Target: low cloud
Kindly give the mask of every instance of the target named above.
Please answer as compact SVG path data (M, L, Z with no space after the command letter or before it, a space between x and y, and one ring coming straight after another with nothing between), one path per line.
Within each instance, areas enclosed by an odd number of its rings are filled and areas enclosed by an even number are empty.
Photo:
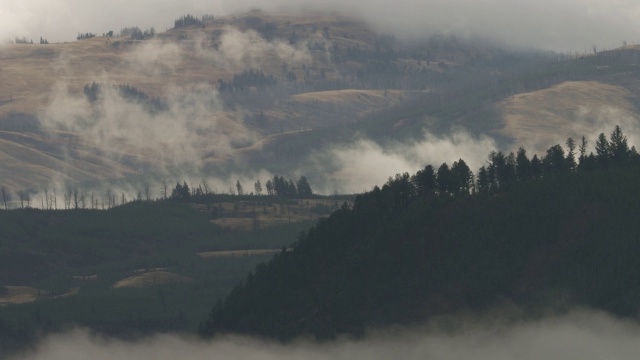
M362 139L351 145L334 148L315 155L310 163L312 167L300 169L300 173L312 173L314 168L326 176L319 179L318 190L323 193L329 194L335 191L339 193L358 193L371 190L375 185L382 186L393 174L408 172L412 174L428 165L432 165L437 168L446 161L450 167L455 160L463 159L474 173L485 164L490 151L497 149L497 144L493 139L487 136L474 136L464 130L458 130L448 135L442 136L425 133L422 140L411 143L382 146L370 140Z
M221 65L227 68L231 66L243 69L259 69L274 63L279 64L286 62L290 64L303 64L312 62L312 57L305 42L294 45L279 39L275 39L272 41L267 41L259 34L254 30L241 31L232 27L227 27L220 39L219 51L211 53L216 61L216 65Z
M140 44L133 51L129 52L125 58L134 75L141 73L147 76L159 76L168 73L173 73L180 70L184 53L184 49L180 48L176 43L171 42L167 43L154 41L145 41Z
M610 106L599 107L594 109L587 106L581 106L576 115L577 119L576 123L581 124L585 138L589 141L590 147L590 151L595 151L595 143L597 138L600 133L604 133L609 139L616 125L620 126L628 141L629 146L640 145L640 119L637 114L628 110Z
M553 119L544 124L541 128L552 130L539 133L533 131L521 131L516 133L514 138L515 146L523 146L528 152L530 157L536 154L541 158L545 156L547 150L552 146L559 144L567 151L566 141L570 136L578 146L583 135L587 141L587 155L591 152L595 152L595 143L600 133L604 133L608 140L616 125L620 127L627 138L629 147L640 145L640 118L632 111L627 108L612 106L594 106L586 104L578 106L573 110L568 110L567 115L543 114ZM520 121L530 121L535 122L536 118L530 119L525 118Z
M68 131L80 134L85 141L113 159L119 160L123 156L132 156L143 161L152 160L156 166L172 167L187 163L199 168L202 157L208 152L228 150L234 137L249 136L245 133L231 134L217 127L221 109L215 88L205 85L174 94L168 99L169 109L165 112L150 114L142 104L125 100L116 88L107 83L102 88L99 99L93 105L85 98L72 95L61 85L46 112L41 116L42 124L46 129Z
M133 342L110 339L91 335L88 331L79 330L47 337L32 351L12 357L11 360L70 360L91 358L95 360L110 359L160 360L167 359L307 359L311 360L334 359L354 360L361 359L466 359L491 360L514 359L564 359L598 360L605 359L633 359L640 353L640 328L637 322L618 319L599 312L583 310L577 310L563 316L525 322L490 319L459 319L447 322L446 326L430 324L422 328L373 331L362 340L340 340L321 344L310 341L301 341L285 345L243 337L223 337L208 341L180 335L160 335Z

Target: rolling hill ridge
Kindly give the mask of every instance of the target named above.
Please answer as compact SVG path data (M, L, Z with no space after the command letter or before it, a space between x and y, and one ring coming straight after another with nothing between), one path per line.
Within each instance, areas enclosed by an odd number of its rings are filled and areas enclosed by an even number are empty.
M36 192L48 187L97 186L105 181L125 183L132 189L144 182L215 176L223 177L263 170L273 173L299 173L315 154L354 143L354 139L366 138L383 145L422 140L425 132L443 135L463 128L475 136L488 135L495 139L500 148L522 145L539 152L560 141L557 134L566 132L567 136L595 135L600 128L621 124L633 138L638 126L638 48L631 46L579 57L539 52L523 53L437 34L420 41L406 42L374 31L370 24L339 14L270 13L254 11L234 16L195 18L194 22L151 35L131 34L126 28L110 37L98 36L69 43L40 45L20 44L4 45L0 60L0 154L3 185L11 191ZM326 169L318 170L316 184L339 176Z

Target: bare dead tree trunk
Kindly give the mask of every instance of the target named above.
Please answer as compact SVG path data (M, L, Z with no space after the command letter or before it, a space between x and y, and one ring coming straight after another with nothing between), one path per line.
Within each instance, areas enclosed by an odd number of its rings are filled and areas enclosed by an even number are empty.
M65 196L66 203L65 205L65 209L71 209L71 204L73 193L73 189L72 187L68 187L67 190L67 192Z
M24 209L24 203L25 199L24 197L24 193L21 189L18 193L20 200L21 205L21 209Z
M206 180L207 179L203 179L202 181L202 185L203 191L205 196L209 195L210 191L209 185L208 184Z
M107 209L111 208L111 198L112 198L111 194L111 190L109 189L107 189L107 194L106 194L108 202Z
M8 210L8 206L7 204L8 198L8 194L6 189L5 186L2 186L0 192L1 190L4 206L5 210Z
M166 200L167 198L167 185L166 178L163 182L164 199Z
M75 210L79 208L79 199L77 186L74 186L73 189L73 196Z

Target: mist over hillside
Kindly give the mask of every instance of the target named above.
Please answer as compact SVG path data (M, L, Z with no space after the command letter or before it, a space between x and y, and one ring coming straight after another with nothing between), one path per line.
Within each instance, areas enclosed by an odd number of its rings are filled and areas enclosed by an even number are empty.
M142 182L157 184L185 180L193 184L208 176L220 192L240 179L244 183L281 172L296 177L312 171L317 191L325 193L361 191L385 180L380 176L373 178L353 171L353 161L343 162L333 153L356 149L376 135L364 134L358 127L343 131L338 128L360 122L369 128L368 119L383 110L429 96L431 86L447 88L453 79L465 77L462 65L473 60L482 69L478 76L487 78L500 65L501 51L491 46L456 43L455 38L442 37L424 45L406 47L390 37L374 33L364 22L340 15L271 14L258 11L237 16L208 19L197 26L180 27L139 40L121 30L121 36L83 39L73 43L32 46L23 44L12 45L3 57L0 111L5 167L12 170L2 181L13 193L23 189L36 196L45 188L57 188L59 192L76 183L88 188L101 181L118 181L120 189L133 197ZM409 146L419 146L430 138L466 137L464 128L453 134L432 135L421 123L405 125L400 121L393 127L416 136ZM424 157L442 156L443 150L427 154L402 156L390 166L399 170L408 160L416 170ZM333 157L334 170L306 166L322 158ZM310 136L315 139L307 146L283 150L289 143ZM377 152L397 154L403 151L391 142ZM332 136L310 134L315 130L332 127ZM444 148L460 146L460 142L447 141ZM26 56L32 60L25 65L19 61ZM21 79L20 86L13 85L14 79ZM414 56L412 48L421 52Z
M74 0L50 2L33 0L26 1L8 0L1 5L0 12L6 20L0 27L0 39L11 39L24 36L35 39L42 35L56 42L72 40L78 32L93 32L98 34L136 24L143 28L153 27L162 31L171 27L174 17L180 13L228 15L260 7L267 11L338 11L361 17L381 31L393 33L397 36L414 38L439 32L493 39L514 46L533 47L564 52L589 51L593 45L599 48L610 48L620 45L623 40L633 44L640 40L638 27L635 22L640 10L634 2L616 2L614 6L609 2L598 0L580 1L576 0L544 1L534 4L509 1L475 1L463 0L447 1L433 0L419 3L405 0L397 1L392 4L385 1L325 1L321 3L310 1L274 0L267 2L257 2L252 0L232 1L211 1L205 2L198 0L158 3L150 1L138 1L131 3L116 1L96 1L89 4Z
M506 50L494 42L440 33L412 39L391 36L366 21L339 13L270 12L257 10L233 16L194 17L194 24L151 33L142 26L116 30L113 37L98 36L70 43L42 45L18 44L7 46L0 61L0 130L0 148L6 175L2 182L14 195L23 190L38 198L46 188L56 188L58 193L78 185L89 191L104 192L107 186L133 197L145 183L153 185L155 197L165 181L199 183L205 177L222 193L239 180L245 185L281 173L292 177L309 176L318 193L357 193L383 183L389 173L418 170L425 162L453 161L461 152L476 169L487 159L476 155L521 144L540 151L558 141L557 132L542 132L547 126L562 126L570 136L592 135L599 127L622 123L626 129L636 129L635 100L638 86L612 77L623 70L608 65L617 59L604 53L583 58L536 51ZM597 80L609 84L575 82L573 87L557 87L562 92L573 91L568 101L557 101L546 112L532 113L533 102L517 94L537 91L536 102L549 104L547 98L562 99L544 88L569 80ZM555 70L564 63L596 70L576 76L571 69ZM633 66L633 56L621 59L627 68ZM373 173L367 165L371 161L382 165ZM535 136L522 128L539 126Z

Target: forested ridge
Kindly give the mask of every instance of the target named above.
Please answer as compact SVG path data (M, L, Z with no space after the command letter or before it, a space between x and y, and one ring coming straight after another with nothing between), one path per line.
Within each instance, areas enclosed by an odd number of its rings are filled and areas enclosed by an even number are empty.
M290 340L302 334L328 340L339 334L361 334L370 327L421 322L434 315L465 310L480 311L508 301L529 309L561 309L575 304L593 307L624 316L636 316L640 301L640 289L637 285L640 269L638 233L640 229L636 216L640 211L640 198L637 187L640 180L640 155L629 145L621 129L616 127L610 137L601 134L595 142L596 153L587 153L588 141L568 139L565 148L560 145L552 146L544 156L529 158L522 147L516 154L490 153L487 164L474 175L462 159L451 165L427 166L414 175L398 174L383 186L357 197L352 207L346 205L300 236L290 251L283 251L267 264L260 265L222 301L217 304L201 327L202 335L233 332Z

